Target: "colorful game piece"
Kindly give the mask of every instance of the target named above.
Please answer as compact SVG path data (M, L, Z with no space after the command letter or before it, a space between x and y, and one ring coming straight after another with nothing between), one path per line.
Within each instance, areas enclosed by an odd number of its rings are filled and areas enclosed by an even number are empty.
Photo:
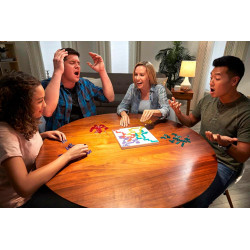
M180 139L183 137L181 136L179 136L175 133L170 134L174 136L171 138L171 136L170 136L166 134L165 134L161 137L159 138L163 139L172 139L170 140L169 141L169 142L177 144L177 145L181 143L181 147L184 147L185 143L191 143L189 136L188 134L184 139L185 140Z
M95 133L101 133L107 130L109 128L102 124L99 125L93 125L95 126L91 127L90 132L92 132L95 128ZM101 130L104 129L103 131Z
M113 132L121 147L123 149L135 147L148 145L160 142L144 127L141 126L139 127L125 128L117 130L113 130Z

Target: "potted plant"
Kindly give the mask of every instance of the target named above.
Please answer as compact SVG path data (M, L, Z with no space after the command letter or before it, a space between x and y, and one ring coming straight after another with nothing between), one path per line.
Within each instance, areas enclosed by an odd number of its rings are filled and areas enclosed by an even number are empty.
M170 91L177 83L179 83L182 81L183 77L179 77L179 72L182 60L195 60L195 57L190 55L188 50L182 46L182 42L180 41L174 41L173 43L173 47L160 50L156 56L154 57L157 61L161 60L159 67L159 72L165 74L167 78L168 77L167 83L167 87Z

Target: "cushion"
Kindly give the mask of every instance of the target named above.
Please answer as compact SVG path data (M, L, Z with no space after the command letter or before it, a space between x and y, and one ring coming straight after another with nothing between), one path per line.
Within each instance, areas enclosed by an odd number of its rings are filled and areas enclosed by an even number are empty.
M166 78L157 78L157 84L163 84L161 85L165 86L167 81L168 77L164 77Z
M167 81L168 77L164 77L166 78L157 78L157 83L163 85L165 88L168 100L169 99L173 98L172 97L172 93L171 92L166 86Z
M94 85L99 87L102 88L102 82L100 78L93 78L87 77L83 77L83 78L88 80L94 84Z

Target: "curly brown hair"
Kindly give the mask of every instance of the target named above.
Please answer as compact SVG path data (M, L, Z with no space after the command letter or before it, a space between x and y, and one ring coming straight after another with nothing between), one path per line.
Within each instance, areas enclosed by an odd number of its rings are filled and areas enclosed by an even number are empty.
M41 85L40 81L32 76L20 71L16 72L13 71L9 74L2 77L0 81L0 121L6 122L17 131L22 134L25 138L27 140L31 139L38 130L39 120L33 117L32 103L32 99L34 91L36 87Z

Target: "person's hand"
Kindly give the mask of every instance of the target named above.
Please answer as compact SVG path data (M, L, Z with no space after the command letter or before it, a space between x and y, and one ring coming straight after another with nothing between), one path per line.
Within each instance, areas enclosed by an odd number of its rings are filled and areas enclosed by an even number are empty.
M176 114L181 114L181 112L180 108L182 104L176 101L177 100L173 97L172 96L172 100L173 101L169 100L168 99L170 107L173 109Z
M99 73L104 70L105 70L105 66L103 60L101 56L95 53L89 52L89 55L92 57L93 61L94 64L92 64L89 62L86 63L94 70Z
M130 124L130 120L128 115L126 114L125 114L121 116L120 125L124 127L126 127Z
M86 155L89 150L88 149L88 145L84 144L77 144L75 145L66 152L65 155L67 155L69 159L69 161L75 160L82 157L86 156Z
M59 141L63 141L67 139L66 138L65 134L59 131L55 130L56 131L47 131L41 134L41 135L43 139L47 138L52 139Z
M67 55L68 57L68 52L64 49L62 50L60 49L56 51L54 55L53 61L54 67L54 73L56 73L63 74L64 70L64 59Z
M155 112L155 110L144 110L140 120L140 122L144 122L148 120L152 117Z
M225 147L233 143L234 142L238 141L238 139L237 138L233 138L226 136L222 136L218 134L214 134L210 131L206 131L205 134L208 140L212 141L213 142L217 142L218 144L219 145Z

